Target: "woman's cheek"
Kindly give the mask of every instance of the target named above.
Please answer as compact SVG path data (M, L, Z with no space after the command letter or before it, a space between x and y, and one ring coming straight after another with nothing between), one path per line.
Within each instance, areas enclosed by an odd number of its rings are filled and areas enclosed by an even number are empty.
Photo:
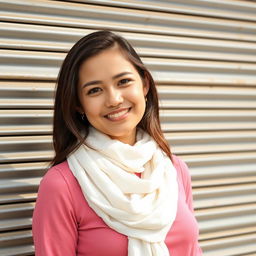
M142 100L140 99L144 98L143 90L135 87L136 88L134 88L127 93L127 96L131 99Z

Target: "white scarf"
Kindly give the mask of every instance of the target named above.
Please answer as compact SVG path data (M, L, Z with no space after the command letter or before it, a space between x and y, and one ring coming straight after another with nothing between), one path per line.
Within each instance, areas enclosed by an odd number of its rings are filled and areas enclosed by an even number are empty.
M74 152L67 159L70 168L80 185L84 195L90 206L104 221L109 227L124 235L128 236L128 256L165 256L169 255L168 249L164 242L166 236L172 225L176 217L178 194L178 188L175 168L170 160L149 135L141 130L137 131L137 142L132 146L112 139L94 128L90 127L89 135L86 139L87 146L83 144ZM134 173L141 173L141 179Z

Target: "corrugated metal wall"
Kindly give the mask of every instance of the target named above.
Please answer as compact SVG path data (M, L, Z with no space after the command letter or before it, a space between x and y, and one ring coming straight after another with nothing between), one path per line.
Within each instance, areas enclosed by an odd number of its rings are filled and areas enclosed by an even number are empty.
M200 243L206 256L256 255L256 43L256 1L207 0L145 1L141 0L119 1L92 1L0 0L0 59L0 166L0 255L33 255L31 231L31 218L39 182L44 173L48 162L53 155L51 142L53 97L54 86L59 67L66 53L73 43L86 34L101 29L110 29L118 32L132 42L151 71L158 85L161 101L161 117L163 128L174 152L187 162L191 170L196 213L200 228Z

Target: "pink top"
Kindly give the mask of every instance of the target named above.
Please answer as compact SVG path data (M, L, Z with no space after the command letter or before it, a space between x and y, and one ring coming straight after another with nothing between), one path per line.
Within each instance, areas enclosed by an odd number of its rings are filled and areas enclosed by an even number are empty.
M49 169L41 181L38 193L38 197L33 215L33 223L32 227L36 256L104 256L127 256L127 249L128 241L126 236L117 232L106 225L103 221L88 205L84 197L79 184L69 168L67 161L65 161ZM179 188L179 194L177 214L176 218L169 232L166 237L165 242L172 256L201 256L202 252L198 244L198 226L193 212L192 199L191 179L189 174L187 165L177 156L173 156L174 161L174 165L177 171L177 176Z

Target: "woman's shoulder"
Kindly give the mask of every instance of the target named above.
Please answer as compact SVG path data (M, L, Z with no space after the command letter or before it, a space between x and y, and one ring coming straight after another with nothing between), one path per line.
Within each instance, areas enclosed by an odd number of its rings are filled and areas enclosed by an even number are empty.
M174 154L172 154L172 158L174 166L181 171L185 173L183 174L188 174L189 172L188 167L184 160L180 157Z
M62 163L56 165L49 168L43 177L40 183L40 187L44 187L46 189L57 191L60 193L64 190L70 190L70 187L74 185L75 183L75 179L71 172L69 167L67 161L63 161Z
M185 186L189 183L191 182L191 177L189 169L187 165L182 158L173 154L172 155L173 164L177 172L178 178L179 176Z
M64 161L56 165L50 167L47 171L45 175L46 176L50 175L54 175L54 173L64 174L63 175L66 173L69 173L69 169L70 171L67 160Z
M44 202L49 204L49 200L52 203L56 203L56 205L62 209L69 210L71 213L72 211L78 220L81 216L82 212L81 210L85 211L86 210L84 202L85 199L80 186L77 180L73 174L69 166L67 161L63 162L49 168L41 180L38 192L38 197L40 202Z

